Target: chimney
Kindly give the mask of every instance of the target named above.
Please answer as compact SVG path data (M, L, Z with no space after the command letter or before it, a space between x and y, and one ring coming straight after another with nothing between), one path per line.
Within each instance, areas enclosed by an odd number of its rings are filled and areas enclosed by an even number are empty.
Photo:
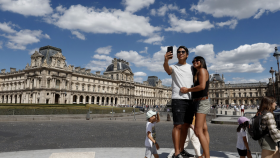
M100 75L100 71L96 71L96 75Z
M1 69L1 73L5 73L6 69Z
M16 68L10 68L10 73L12 73L16 71Z
M86 69L85 71L86 73L90 73L91 71L91 69Z
M114 58L114 60L112 62L114 66L114 69L112 70L116 71L117 69L117 64L118 62L116 58Z
M80 67L75 67L75 71L80 71Z
M81 68L80 70L81 72L85 72L85 68Z

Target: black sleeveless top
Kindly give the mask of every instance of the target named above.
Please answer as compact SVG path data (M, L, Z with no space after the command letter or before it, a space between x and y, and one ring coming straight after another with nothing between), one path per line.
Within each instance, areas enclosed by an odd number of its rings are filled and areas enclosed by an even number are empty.
M205 89L197 92L192 92L192 98L194 99L208 96L209 82L209 77L208 80L207 79ZM197 76L197 80L198 81L194 82L194 87L198 85L199 85L199 80Z

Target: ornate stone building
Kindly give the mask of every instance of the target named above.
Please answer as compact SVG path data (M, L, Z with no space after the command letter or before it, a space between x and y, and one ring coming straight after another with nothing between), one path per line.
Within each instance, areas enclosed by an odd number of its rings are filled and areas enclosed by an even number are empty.
M149 76L147 81L142 83L134 82L134 75L129 65L129 63L123 60L115 58L102 75L97 70L96 74L91 73L90 69L81 68L66 64L66 59L63 55L61 49L50 46L40 47L39 52L36 51L31 57L31 64L26 65L25 69L16 71L16 68L10 68L10 72L6 72L6 70L2 68L0 75L0 103L31 103L52 104L56 103L61 104L88 104L111 105L165 105L171 98L171 88L162 85L162 81L155 76Z
M267 93L268 89L268 85L266 82L248 83L229 84L225 84L223 74L221 78L219 74L214 74L212 77L210 74L209 92L209 96L211 99L211 103L214 104L233 104L233 103L238 105L242 104L251 105L256 105L260 104L261 98L268 95Z

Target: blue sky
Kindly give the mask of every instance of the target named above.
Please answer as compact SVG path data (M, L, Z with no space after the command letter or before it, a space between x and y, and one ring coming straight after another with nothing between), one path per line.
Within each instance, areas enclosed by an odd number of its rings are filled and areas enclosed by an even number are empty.
M148 76L157 75L165 85L170 85L171 79L164 71L162 65L167 46L177 47L181 45L188 47L191 52L187 61L190 65L192 60L197 54L205 57L210 74L217 72L224 75L226 83L267 82L271 75L269 71L271 66L277 71L277 62L273 55L275 46L279 46L280 33L279 29L280 5L279 0L180 0L114 0L92 1L86 0L82 1L66 0L0 0L0 68L9 71L9 67L24 69L26 64L30 62L30 55L43 46L49 45L60 48L67 61L67 64L89 68L92 72L99 71L103 72L111 62L113 58L121 58L129 62L135 75L135 81L141 82L147 80ZM171 60L169 64L176 64L176 57Z

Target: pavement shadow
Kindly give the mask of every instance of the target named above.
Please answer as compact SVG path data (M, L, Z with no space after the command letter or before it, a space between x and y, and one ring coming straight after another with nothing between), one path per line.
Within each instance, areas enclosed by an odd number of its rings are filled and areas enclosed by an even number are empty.
M159 158L165 158L170 154L168 153L164 152L160 154L159 153Z
M224 152L214 151L210 151L210 156L217 157L228 158L230 157L227 155L237 156L239 157L239 155L228 153L230 154L226 155Z

